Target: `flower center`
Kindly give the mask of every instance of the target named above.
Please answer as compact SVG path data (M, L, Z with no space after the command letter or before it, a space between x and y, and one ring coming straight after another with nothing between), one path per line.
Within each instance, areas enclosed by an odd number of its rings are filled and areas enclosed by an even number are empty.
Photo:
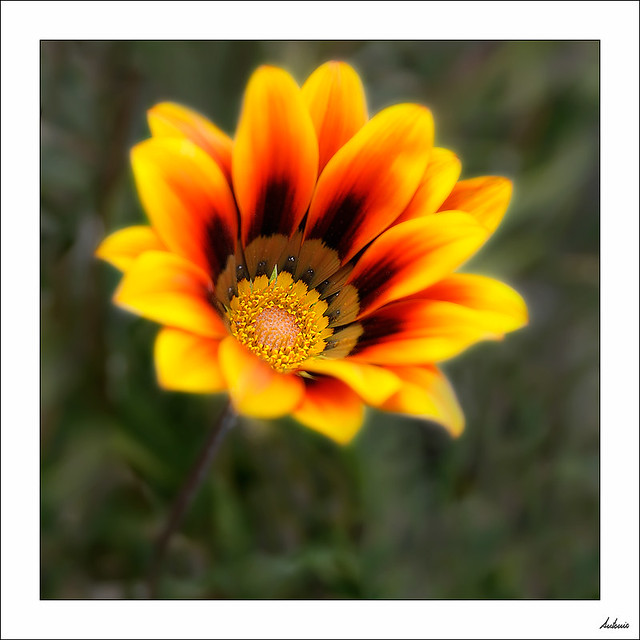
M281 308L277 307L269 307L260 313L255 320L255 337L258 343L270 348L278 349L283 347L290 348L295 345L296 337L301 333L295 316Z
M252 281L244 280L238 283L238 293L232 299L227 310L230 332L247 348L279 371L296 369L303 361L322 352L326 344L326 340L333 332L328 326L329 319L323 315L328 305L320 299L316 290L309 291L306 285L300 281L294 283L289 273L283 273L270 280L265 274Z

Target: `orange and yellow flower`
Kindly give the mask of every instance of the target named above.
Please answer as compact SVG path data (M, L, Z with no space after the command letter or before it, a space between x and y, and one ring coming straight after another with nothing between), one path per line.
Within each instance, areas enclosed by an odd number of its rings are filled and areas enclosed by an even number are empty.
M462 431L464 418L451 386L437 365L480 340L497 339L527 323L527 307L517 291L488 277L453 272L482 246L501 221L511 196L511 181L497 176L458 181L462 164L453 152L433 146L434 126L430 110L415 104L392 105L369 119L362 84L356 72L344 62L328 62L317 69L300 88L285 70L261 66L249 80L234 140L201 115L174 103L160 103L147 113L152 137L134 146L131 156L138 193L151 224L118 230L103 241L96 254L125 273L114 299L119 306L163 325L154 344L158 383L165 389L203 393L227 392L237 412L263 419L290 414L305 425L345 444L362 425L365 405L437 421L455 435Z

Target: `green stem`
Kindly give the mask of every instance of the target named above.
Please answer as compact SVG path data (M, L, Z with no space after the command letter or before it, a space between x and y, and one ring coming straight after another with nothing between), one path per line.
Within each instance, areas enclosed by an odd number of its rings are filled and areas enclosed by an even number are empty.
M237 416L229 401L208 434L207 439L200 453L173 504L171 511L163 529L155 542L153 558L148 582L149 596L153 599L157 597L158 584L166 551L172 536L181 524L187 509L193 500L209 470L222 441L227 432L234 426Z

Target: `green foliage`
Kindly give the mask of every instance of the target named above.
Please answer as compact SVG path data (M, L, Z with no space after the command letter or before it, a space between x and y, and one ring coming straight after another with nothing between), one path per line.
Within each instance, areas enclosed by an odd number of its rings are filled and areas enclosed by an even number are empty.
M436 144L454 149L463 161L463 177L494 173L515 179L515 197L501 229L467 269L503 278L524 294L531 312L531 326L499 343L481 344L446 366L467 415L467 432L454 442L436 426L371 411L366 430L345 450L288 420L271 423L244 420L227 436L211 473L171 545L159 595L169 598L591 598L599 597L598 450L599 95L597 42L558 42L44 42L42 48L41 300L42 304L42 598L143 598L153 539L224 400L162 392L155 383L151 351L156 328L115 308L109 300L119 278L113 269L95 260L92 253L105 233L143 220L128 166L128 148L146 136L145 109L167 98L200 110L232 134L247 77L259 63L284 65L301 81L320 63L331 58L347 59L359 70L367 89L371 114L387 104L411 100L431 106L436 122Z

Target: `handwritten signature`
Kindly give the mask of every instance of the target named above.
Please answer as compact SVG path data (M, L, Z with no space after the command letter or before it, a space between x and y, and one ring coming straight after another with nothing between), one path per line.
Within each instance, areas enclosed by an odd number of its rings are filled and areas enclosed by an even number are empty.
M612 623L609 622L610 618L608 616L606 620L600 627L600 629L606 628L609 629L628 629L630 625L626 622L619 625L617 617Z

